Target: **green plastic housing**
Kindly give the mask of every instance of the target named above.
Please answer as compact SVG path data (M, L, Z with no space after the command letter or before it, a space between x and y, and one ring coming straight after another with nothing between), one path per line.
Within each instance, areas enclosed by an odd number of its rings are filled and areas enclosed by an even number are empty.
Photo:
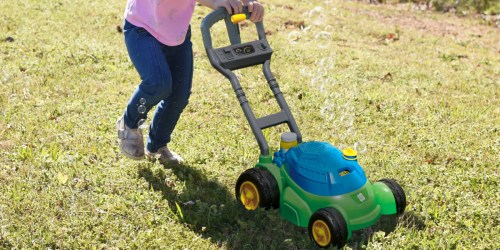
M265 169L272 173L278 183L280 194L280 214L283 218L300 227L308 227L310 217L318 210L324 208L332 207L338 210L343 216L348 228L348 240L352 235L352 231L362 229L370 226L377 222L382 215L396 214L396 204L394 196L388 186L380 182L372 183L368 181L362 187L355 191L337 196L322 196L314 195L305 191L292 181L284 167L277 167L272 161L272 156L261 155L256 167Z

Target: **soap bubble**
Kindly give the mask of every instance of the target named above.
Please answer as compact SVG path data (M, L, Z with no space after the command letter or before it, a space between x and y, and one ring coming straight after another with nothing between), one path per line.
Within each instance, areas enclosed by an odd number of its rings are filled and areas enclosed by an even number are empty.
M315 38L315 41L320 48L324 49L329 47L331 43L332 39L332 36L330 32L322 31L316 34L314 38Z
M141 129L145 129L150 125L146 124L145 123L145 119L140 119L138 123L138 127Z
M346 131L346 134L349 136L355 136L357 133L356 129L352 126L353 127L349 127Z
M319 87L321 92L322 90L323 92L323 87L328 86L330 86L331 79L329 78L325 78L322 76L318 76L311 79L311 86L314 87Z
M322 78L321 76L318 76L316 77L312 79L311 78L311 83L310 83L312 87L314 87L321 84Z
M300 39L301 39L302 35L303 34L299 31L293 30L295 31L291 31L288 35L288 39L291 44L297 44Z
M324 7L323 9L321 6L317 6L315 7L309 11L308 15L309 17L313 17L321 15L324 11Z
M326 76L328 73L328 69L320 66L321 67L318 67L317 71L317 75L320 76Z
M355 150L359 153L365 153L367 150L367 146L366 142L362 141L359 141L355 143L353 147L354 147Z
M325 80L325 84L326 86L331 87L335 85L335 80L333 78L329 77L328 76Z
M146 100L145 98L141 98L139 101L138 111L141 115L142 114L146 113L147 110L146 105Z
M334 63L332 58L330 58L334 56L330 55L329 57L322 58L321 60L317 61L316 60L316 65L317 65L321 68L328 70L330 70L334 68Z
M323 25L323 31L325 31L329 32L334 31L335 27L329 24L325 25Z
M320 77L316 77L311 80L311 86L314 87L318 87L319 91L319 92L323 93L329 89L333 86L333 81L332 79L328 77L329 78Z
M322 92L324 91L325 86L325 82L322 82L319 87L319 91Z
M306 68L301 68L300 70L300 74L307 77L310 77L314 74L312 74L310 69Z
M144 114L146 111L146 107L145 106L141 104L141 105L138 106L138 111L140 114Z
M319 26L325 23L326 17L324 14L324 10L322 7L318 6L317 6L310 11L309 10L308 16L313 19L312 20L311 23L315 25Z
M354 122L354 116L350 114L345 114L347 115L343 115L340 119L340 121L345 127L349 127L353 126Z
M342 104L342 109L345 113L349 113L349 115L353 116L354 110L354 105L349 102L348 102L343 105Z
M320 114L324 117L326 121L330 121L334 119L335 115L334 110L335 104L331 103L330 104L326 103L328 104L322 108L320 112Z
M339 133L337 137L342 141L345 141L347 138L348 137L346 133L340 133L340 135Z

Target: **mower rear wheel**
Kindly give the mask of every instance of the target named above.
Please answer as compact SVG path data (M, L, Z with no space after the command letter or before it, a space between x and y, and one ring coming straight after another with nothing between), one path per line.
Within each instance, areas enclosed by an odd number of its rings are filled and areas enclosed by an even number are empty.
M238 179L235 189L236 198L240 204L242 204L246 210L254 210L261 206L266 209L273 208L279 208L279 187L273 175L268 170L260 168L251 168L242 173Z
M392 192L396 202L396 213L397 215L401 215L404 211L406 206L406 196L404 191L400 185L394 180L389 178L385 179L378 180L388 186L389 188Z

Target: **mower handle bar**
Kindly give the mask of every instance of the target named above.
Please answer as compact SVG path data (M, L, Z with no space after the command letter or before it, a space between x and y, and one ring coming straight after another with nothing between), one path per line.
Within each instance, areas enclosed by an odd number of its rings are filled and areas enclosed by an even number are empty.
M270 58L262 63L263 67L263 72L268 83L281 109L280 112L263 117L257 119L252 111L248 101L236 75L229 69L222 67L216 53L216 49L213 48L210 29L214 24L224 19L226 24L227 32L232 46L233 45L241 44L241 39L238 24L231 21L231 17L225 8L218 8L206 16L201 23L201 29L205 50L212 66L229 79L242 108L246 118L249 123L253 133L257 140L262 155L269 155L269 146L265 137L262 132L262 129L278 125L283 123L287 123L291 131L297 134L297 142L302 143L302 137L298 127L273 75L270 68ZM259 40L266 40L264 28L262 22L255 22ZM243 5L243 12L247 19L250 15L247 7ZM235 21L241 20L239 16L236 16Z

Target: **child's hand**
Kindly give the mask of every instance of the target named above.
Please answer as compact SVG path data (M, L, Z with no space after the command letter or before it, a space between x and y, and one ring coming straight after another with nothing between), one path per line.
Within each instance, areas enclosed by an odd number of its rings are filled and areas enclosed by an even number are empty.
M247 7L248 5L248 9L251 14L250 19L253 22L258 22L262 21L264 14L264 8L261 3L258 2L254 0L248 0L244 1L244 3Z
M229 15L240 13L242 12L242 2L235 0L214 0L213 3L213 9L215 9L221 7L227 8L226 9Z
M264 8L261 3L255 0L240 0L242 1L234 0L196 0L203 5L208 6L213 9L216 9L220 7L224 7L227 11L229 15L241 13L243 4L248 7L248 9L251 14L250 21L254 22L258 22L262 21L264 14Z

